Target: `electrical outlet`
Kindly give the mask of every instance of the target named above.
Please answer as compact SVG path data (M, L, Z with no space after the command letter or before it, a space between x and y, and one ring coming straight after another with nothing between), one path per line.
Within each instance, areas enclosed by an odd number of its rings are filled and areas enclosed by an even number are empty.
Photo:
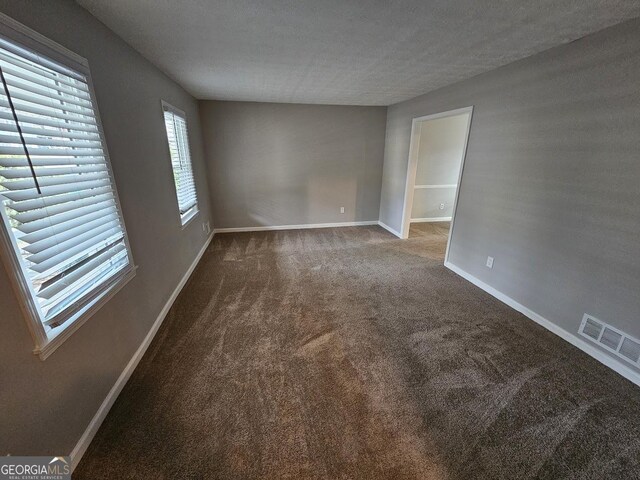
M210 234L211 230L210 226L210 222L208 221L206 222L204 222L202 226L203 226L203 230L207 235Z
M487 257L486 266L491 269L493 268L494 258L494 257L489 256Z
M439 208L440 210L444 210L445 206L445 204L444 203L440 203Z
M340 213L343 214L345 213L345 207L343 206L341 207L340 208Z

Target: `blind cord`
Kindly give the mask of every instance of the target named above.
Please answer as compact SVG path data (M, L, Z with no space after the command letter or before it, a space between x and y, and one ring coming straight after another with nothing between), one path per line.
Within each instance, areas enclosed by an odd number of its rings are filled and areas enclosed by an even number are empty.
M17 115L7 84L2 67L0 67L0 78L3 84L5 93L7 97L10 108L11 109L16 126L30 169L38 194L42 194L41 190L28 150L24 137L23 133L21 129Z

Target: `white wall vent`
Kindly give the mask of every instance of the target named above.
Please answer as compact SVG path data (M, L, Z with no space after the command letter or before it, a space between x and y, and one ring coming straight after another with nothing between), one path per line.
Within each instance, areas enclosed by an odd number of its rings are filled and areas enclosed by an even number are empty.
M637 367L640 367L640 341L617 329L585 313L579 329L579 333L593 342L614 353Z

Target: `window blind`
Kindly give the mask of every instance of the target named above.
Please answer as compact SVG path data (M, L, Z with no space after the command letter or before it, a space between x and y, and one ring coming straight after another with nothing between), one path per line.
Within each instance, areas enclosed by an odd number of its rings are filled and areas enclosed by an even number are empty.
M163 106L165 123L173 172L180 215L183 225L197 210L197 199L191 161L188 140L186 120L184 114L174 109L165 103Z
M132 266L124 227L87 76L48 59L31 50L0 37L0 198L3 223L22 269L21 274L31 296L31 306L35 308L46 330L60 325L130 270Z

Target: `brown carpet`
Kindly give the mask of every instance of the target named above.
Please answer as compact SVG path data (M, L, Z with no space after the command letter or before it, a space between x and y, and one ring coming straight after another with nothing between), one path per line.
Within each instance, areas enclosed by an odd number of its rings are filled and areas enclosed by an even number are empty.
M419 222L410 224L409 237L411 239L422 237L422 241L423 241L421 249L427 244L429 245L428 249L433 250L435 254L441 252L440 261L444 260L445 249L449 233L450 222Z
M442 266L447 225L420 226L408 241L400 241L379 227L366 227L217 235L74 473L76 479L427 479L640 479L640 389Z

